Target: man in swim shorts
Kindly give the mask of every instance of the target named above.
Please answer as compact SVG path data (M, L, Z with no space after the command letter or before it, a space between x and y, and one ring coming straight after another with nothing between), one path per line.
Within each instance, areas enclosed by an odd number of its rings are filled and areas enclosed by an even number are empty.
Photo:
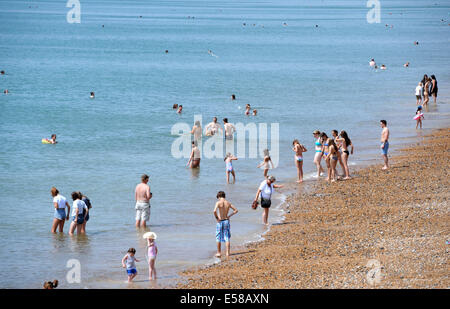
M141 183L136 186L135 193L135 197L136 205L135 203L136 217L136 228L143 227L141 228L146 228L146 223L150 218L150 200L152 196L150 190L150 186L147 184L149 180L149 176L144 173L141 177Z
M230 254L230 240L231 236L230 229L230 223L229 218L239 212L232 204L225 199L225 194L223 191L219 191L216 196L218 200L215 205L214 211L214 215L217 221L216 228L216 234L217 250L216 257L221 257L221 243L224 242L226 243L226 256L228 257ZM230 208L234 211L229 215L228 215Z
M380 124L382 128L381 139L381 147L380 145L382 156L384 161L384 165L382 169L385 170L389 168L388 157L389 141L388 143L389 137L389 129L387 128L387 124L386 120L380 120Z

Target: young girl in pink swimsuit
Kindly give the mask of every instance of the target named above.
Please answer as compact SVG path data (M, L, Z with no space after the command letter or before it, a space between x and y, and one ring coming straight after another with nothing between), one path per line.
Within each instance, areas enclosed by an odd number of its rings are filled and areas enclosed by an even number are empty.
M147 239L148 253L149 273L149 281L156 280L156 273L155 262L158 251L155 241L156 237L156 234L152 232L149 232L145 234L145 235Z

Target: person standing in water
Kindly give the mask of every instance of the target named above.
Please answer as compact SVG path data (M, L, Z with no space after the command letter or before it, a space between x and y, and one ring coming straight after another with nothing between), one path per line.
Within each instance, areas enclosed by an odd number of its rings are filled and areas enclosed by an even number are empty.
M148 185L149 177L146 173L141 176L141 183L136 186L135 191L135 201L136 219L135 217L136 223L136 228L143 227L141 228L146 228L146 223L150 218L150 201L151 197L150 186Z
M316 139L315 144L315 151L314 164L316 165L317 169L317 178L319 178L323 172L323 169L321 165L321 160L323 155L322 150L323 145L322 144L320 136L321 132L319 130L315 130L313 133L314 138Z
M422 101L421 93L423 86L421 82L420 83L419 81L418 86L417 85L415 90L416 100L416 105L420 105Z
M59 191L54 187L52 187L50 192L53 198L54 213L54 217L52 227L50 232L55 233L59 226L59 232L63 233L63 231L65 220L69 220L70 206L65 197L59 194ZM66 208L68 209L66 215Z
M227 118L224 118L223 121L224 123L225 139L229 140L233 139L233 135L236 130L235 126L233 124L229 123Z
M306 152L307 150L305 146L299 143L299 142L296 138L293 142L293 150L295 153L295 162L297 169L298 180L296 181L299 183L303 182L303 152Z
M380 124L382 129L381 138L381 144L380 149L381 147L382 156L384 161L384 165L382 169L385 170L389 168L388 156L389 142L389 137L390 133L388 128L387 125L387 121L385 120L380 120Z
M269 150L268 149L264 149L263 154L264 152L264 158L262 162L256 167L259 168L264 168L264 172L263 174L265 178L267 178L268 170L273 167L274 166L270 156ZM271 164L271 167L270 166Z
M188 163L185 165L188 166L190 165L191 168L199 168L200 164L200 159L201 157L199 148L197 147L197 143L194 141L192 141L192 149Z
M205 135L208 136L212 136L220 133L221 127L219 123L217 123L217 117L214 117L212 122L208 124L205 128Z
M86 231L86 224L89 219L92 206L90 201L88 197L84 195L79 191L76 193L78 193L81 199L86 205L88 209L88 213L86 215L86 210L83 210L83 217L85 214L85 219L82 226L81 231L81 233L85 233Z
M435 75L431 75L431 80L430 95L433 96L434 100L435 105L436 104L438 89L437 81Z
M191 133L193 136L193 140L197 142L197 144L201 142L202 134L202 128L199 120L197 120L194 125L192 129Z
M216 234L217 252L215 257L220 258L221 256L221 243L224 242L226 243L226 256L229 257L230 253L230 240L231 236L230 227L230 217L238 213L238 210L228 201L224 198L226 197L225 192L219 191L216 197L218 200L215 205L213 213L217 222L216 227ZM229 214L230 209L232 209L234 213Z
M274 176L270 176L262 182L261 183L256 194L254 201L255 203L258 199L260 195L261 199L261 207L263 208L262 221L264 225L268 225L269 208L271 207L271 198L274 188L281 188L284 186L282 185L276 185L274 184L276 180Z
M416 131L418 128L420 124L420 129L422 129L422 119L424 119L424 114L422 112L422 107L420 106L418 106L414 120L416 120Z
M233 178L233 183L235 183L235 173L234 169L232 165L232 161L234 160L238 160L238 158L237 158L230 153L227 153L224 160L226 164L226 172L227 184L231 183L229 181L230 172L232 174Z
M69 231L69 235L73 235L76 227L77 231L77 235L84 234L82 230L83 224L87 215L89 210L88 209L86 204L81 200L81 196L79 196L78 192L72 192L71 196L72 196L73 201L72 210L72 220Z

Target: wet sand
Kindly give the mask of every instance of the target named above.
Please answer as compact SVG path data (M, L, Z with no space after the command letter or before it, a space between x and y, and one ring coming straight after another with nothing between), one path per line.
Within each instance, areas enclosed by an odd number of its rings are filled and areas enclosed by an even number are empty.
M249 288L253 289L332 288L450 288L448 257L450 246L446 243L450 238L449 232L450 214L448 205L449 191L450 128L435 131L421 141L399 151L390 158L391 169L387 171L380 170L383 164L380 156L378 164L353 172L353 179L329 184L324 180L314 183L311 191L307 193L302 190L287 199L286 208L289 212L283 224L273 225L262 242L251 244L244 248L236 249L228 260L215 265L188 270L182 273L184 279L177 288ZM259 219L262 211L259 207L257 215Z

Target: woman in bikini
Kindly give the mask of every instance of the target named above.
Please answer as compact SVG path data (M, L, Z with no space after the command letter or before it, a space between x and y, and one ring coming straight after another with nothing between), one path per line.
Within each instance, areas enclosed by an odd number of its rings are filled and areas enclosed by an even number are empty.
M341 143L342 157L342 161L344 165L345 178L343 179L349 179L351 178L349 173L348 160L350 154L353 154L354 147L351 140L350 140L346 131L342 130L340 133L338 138L336 138L336 141ZM351 147L351 151L348 150L349 147Z
M313 133L314 138L316 139L315 144L315 151L314 164L316 165L317 169L317 178L319 178L321 174L322 172L323 174L323 169L321 165L321 161L323 153L322 152L323 145L322 145L320 136L321 132L317 130L316 129Z
M338 160L338 155L339 151L338 148L333 139L329 138L325 141L328 146L328 154L327 154L325 159L327 162L328 170L327 181L335 182L337 179L337 175L336 168Z
M200 162L200 151L198 147L197 148L197 143L194 141L192 141L192 149L190 157L188 162L186 166L190 165L191 168L199 168Z
M329 139L326 133L324 132L323 131L320 135L321 142L322 144L322 154L326 163L328 172L327 179L329 179L330 175L330 173L329 173L331 165L330 164L330 157L328 156L329 152L329 148L328 139Z
M431 75L431 85L430 94L434 99L434 103L436 103L437 95L438 91L438 87L437 82L435 75Z
M303 168L302 170L303 164L303 158L302 153L307 151L307 150L304 145L300 144L298 140L296 138L293 142L293 150L295 153L295 161L297 169L298 180L296 181L299 183L303 182Z

